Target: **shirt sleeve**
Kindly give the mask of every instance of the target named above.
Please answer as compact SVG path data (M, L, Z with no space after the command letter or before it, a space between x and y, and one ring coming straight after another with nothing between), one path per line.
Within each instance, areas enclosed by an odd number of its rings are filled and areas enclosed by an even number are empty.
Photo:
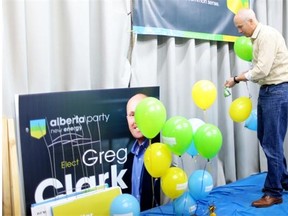
M251 70L248 71L248 72L244 74L245 78L249 81L253 80L252 79L252 77Z

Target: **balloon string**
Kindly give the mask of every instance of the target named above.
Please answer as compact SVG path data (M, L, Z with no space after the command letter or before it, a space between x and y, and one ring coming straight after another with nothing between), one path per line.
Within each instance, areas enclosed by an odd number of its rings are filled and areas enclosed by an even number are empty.
M197 155L193 157L192 155L192 157L194 160L195 165L197 162ZM198 154L198 153L197 152L197 154Z
M153 193L152 207L154 207L154 204L155 202L155 206L158 207L161 213L162 216L163 214L164 216L163 211L157 200L155 196L154 189L156 186L156 184L158 180L158 178L155 178L154 180L154 184L152 184L153 192ZM151 178L152 180L153 182L153 178Z
M252 97L250 93L248 83L246 81L246 86L249 97L251 100Z
M210 215L210 216L212 215L211 213L214 213L215 215L214 210L215 212L215 207L214 202L215 204L215 198L213 194L212 195L210 190L211 200L211 201L209 205L209 211L212 206L213 208L213 212L210 213ZM206 168L208 172L210 172L212 175L212 164L211 160L208 160L207 164L207 168ZM202 180L204 178L203 176Z
M183 157L179 156L181 160L181 165L182 163L181 167L184 169L182 170L186 170L184 168L184 164Z
M204 177L207 166L208 162L209 164L209 159L208 159L205 164L203 169L202 180L201 184L200 191L203 191ZM201 209L197 208L199 207L199 203L200 203L198 199L196 202L197 203L196 207L197 205L196 209L195 214L196 215L200 215L199 213L196 214L196 212L200 210ZM206 215L207 212L205 210L205 213L201 212L201 216L202 215Z
M201 191L203 191L204 177L206 170L207 172L208 167L207 167L210 161L210 159L208 159L204 166L204 169L202 177L201 187Z
M154 183L153 181L153 177L151 176L152 190L153 197L152 202L152 209L154 205L154 202L156 202L155 193L155 188L154 190L155 186L156 185L154 185L157 179L155 179Z
M199 204L202 202L198 200L196 202L197 206L196 204L195 216L197 215L201 216L212 215L211 213L214 213L216 215L214 212L215 208L214 204L215 200L214 194L213 196L211 193L210 191L210 196L212 197L212 201L210 204L209 202L207 203L208 207L208 210L203 210L199 208ZM211 164L211 159L207 159L207 160L204 166L202 177L201 187L201 191L203 191L204 183L204 178L205 172L208 172L213 173L212 172L208 171L212 169ZM210 208L212 208L213 206L213 212L211 212ZM210 211L210 214L209 213Z
M154 205L155 202L155 206L159 207L160 210L163 215L163 212L161 208L162 207L160 207L155 195L155 189L158 178L155 178L155 180L151 175L152 194L153 197L152 202L152 206L151 206L153 209ZM149 147L152 143L152 139L149 139ZM150 151L150 158L152 158L152 151ZM152 180L154 179L154 181Z
M202 178L201 187L201 192L203 190L204 176L205 172L207 168L207 164L209 163L209 158L205 164Z
M154 207L154 203L156 199L155 196L155 191L154 187L155 188L154 186L155 182L153 182L153 178L151 175L151 180L152 194L152 207L151 205L152 209ZM148 147L148 148L151 147L151 140L153 139L148 139L149 142ZM152 160L152 151L149 152L150 155L149 155ZM154 161L151 161L151 165L152 163ZM145 154L144 157L145 159ZM145 161L144 164L145 166ZM155 181L157 180L156 178Z
M203 110L203 114L205 123L207 123L207 115L206 110Z

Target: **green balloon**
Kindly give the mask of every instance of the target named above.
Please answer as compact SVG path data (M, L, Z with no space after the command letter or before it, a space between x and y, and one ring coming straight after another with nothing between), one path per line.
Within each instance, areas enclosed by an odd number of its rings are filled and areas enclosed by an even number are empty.
M166 121L166 110L164 106L161 101L156 98L152 97L147 97L140 101L135 110L135 121L137 125L137 126L143 135L147 138L151 139L155 137L161 130Z
M222 134L218 127L214 125L206 123L198 128L195 134L194 140L196 149L201 156L208 159L211 159L216 156L220 149L221 149L222 143Z
M175 154L179 156L180 156L187 151L190 146L191 143L193 138L193 131L192 127L190 123L186 118L179 116L175 116L171 118L164 124L162 131L162 141L163 143L168 145L169 149Z
M234 44L234 50L237 56L243 60L250 61L251 61L253 57L253 53L252 52L253 48L252 44L251 39L245 36L242 36L237 38Z

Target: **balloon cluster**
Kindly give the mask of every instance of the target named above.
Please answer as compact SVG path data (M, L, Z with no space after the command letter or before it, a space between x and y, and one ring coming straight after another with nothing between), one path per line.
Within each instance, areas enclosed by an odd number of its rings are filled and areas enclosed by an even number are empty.
M206 123L200 119L196 118L187 119L182 116L173 116L166 120L166 111L164 106L161 101L153 97L149 97L142 100L137 106L135 112L135 119L137 126L144 136L150 139L154 138L158 133L162 132L161 142L154 143L148 147L144 154L144 165L150 175L155 178L160 178L161 188L165 195L172 199L176 199L182 196L187 191L188 185L188 177L183 169L176 167L171 167L172 161L172 153L178 156L182 156L185 152L193 157L199 155L207 159L211 159L217 155L222 145L222 135L220 129L214 125ZM201 80L194 85L191 93L193 101L200 109L205 110L212 106L217 96L216 88L212 82L207 80ZM189 200L189 195L186 194Z
M144 166L152 177L161 179L161 188L165 195L173 200L173 205L176 215L193 215L197 208L197 201L204 198L209 194L213 187L213 179L209 172L205 170L196 170L188 178L184 170L178 167L171 167L172 161L172 154L180 156L186 153L193 157L199 155L209 160L215 157L222 147L222 134L219 128L213 124L205 123L203 120L196 118L187 119L181 116L173 116L167 120L167 116L165 107L158 98L151 97L147 97L138 104L135 111L135 121L142 134L149 139L152 139L162 132L162 141L149 145L144 155ZM257 112L252 109L252 103L249 97L239 97L230 104L229 114L232 120L236 122L242 122L246 120L245 127L252 130L257 130ZM194 84L191 94L193 100L197 107L204 111L211 107L217 98L217 91L215 86L210 80L200 80ZM126 194L122 194L115 198L111 205L110 214L115 215L123 214L136 215L140 215L140 207L138 202L132 195ZM252 43L249 38L242 36L237 39L234 44L234 50L237 56L242 59L247 61L251 61L253 57L252 50Z
M187 206L191 206L186 210L192 213L196 208L196 201L205 197L213 187L213 181L211 175L205 171L196 172L188 178L184 170L178 167L172 167L172 155L182 156L185 152L193 157L199 155L209 160L215 157L221 148L222 144L222 135L220 130L217 126L205 122L198 118L187 119L181 116L173 116L167 120L166 108L158 98L151 97L147 97L138 104L135 110L135 121L142 134L147 138L152 139L162 132L161 141L149 145L144 154L144 165L150 175L155 178L160 178L161 189L166 196L174 200L174 208L176 212L180 211L183 212ZM193 86L191 94L193 100L198 107L204 111L211 107L215 101L217 96L216 88L212 82L207 80L200 80ZM138 212L138 207L132 198L126 196L119 196L117 203L112 205L110 210L112 214L120 214L132 212L136 216ZM122 207L123 211L119 211Z
M200 119L191 119L190 121L194 130L193 133L194 134L192 142L187 152L193 156L197 152L203 157L207 159L211 159L215 157L221 148L222 144L222 134L219 128L212 124L206 123ZM216 99L217 95L217 91L215 85L211 81L207 80L201 80L196 82L192 88L192 98L194 102L198 107L204 111L213 105Z
M185 191L183 194L173 201L173 206L175 214L180 216L181 215L193 215L196 213L198 201L207 197L210 193L213 188L214 182L213 184L213 179L211 175L208 171L204 170L195 170L190 176L188 180L188 191Z

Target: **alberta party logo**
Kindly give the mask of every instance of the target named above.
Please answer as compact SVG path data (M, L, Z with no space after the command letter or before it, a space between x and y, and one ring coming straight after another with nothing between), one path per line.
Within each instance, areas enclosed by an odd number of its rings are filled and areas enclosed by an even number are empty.
M33 138L39 139L46 135L46 120L44 119L38 119L34 120L30 120L30 133L31 137L35 137Z

